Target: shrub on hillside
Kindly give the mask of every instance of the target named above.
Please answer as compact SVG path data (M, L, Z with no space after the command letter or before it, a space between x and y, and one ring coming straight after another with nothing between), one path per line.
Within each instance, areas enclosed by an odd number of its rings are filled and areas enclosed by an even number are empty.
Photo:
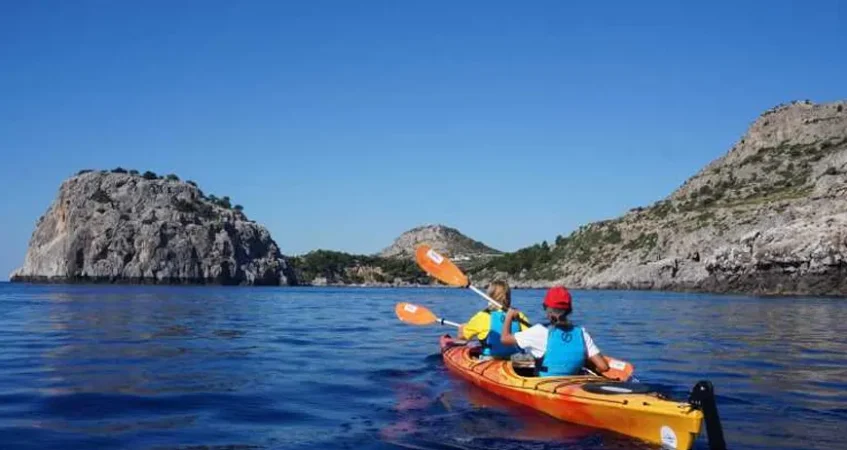
M174 206L177 210L181 212L188 213L196 212L196 208L194 203L192 202L177 198L172 201Z
M627 250L644 249L651 249L655 246L658 239L658 234L654 232L652 233L642 233L635 239L628 242L622 247Z
M365 281L354 273L358 267L369 267L376 268L382 271L382 275L374 274L374 280L379 281L392 281L397 278L409 283L428 284L430 281L427 275L423 273L414 261L362 255L354 255L341 252L324 250L317 250L302 256L290 259L298 279L309 282L318 277L323 277L332 282L353 283L360 283Z
M90 199L99 203L111 203L112 201L111 197L104 191L99 189L89 198L92 198Z
M530 270L551 260L551 254L549 246L546 242L521 249L514 252L503 255L491 261L486 267L513 275L519 274L524 270ZM561 246L565 244L567 238L557 239L557 245Z

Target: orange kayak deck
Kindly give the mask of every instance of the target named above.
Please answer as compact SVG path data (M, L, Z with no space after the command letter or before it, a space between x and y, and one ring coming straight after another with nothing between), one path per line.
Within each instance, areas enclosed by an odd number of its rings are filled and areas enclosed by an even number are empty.
M443 336L440 343L444 362L450 371L480 387L499 396L524 405L563 421L608 430L674 449L690 449L699 434L703 420L703 413L689 404L662 399L645 385L613 381L597 376L529 377L518 375L508 360L479 360L471 347L454 342L449 336Z

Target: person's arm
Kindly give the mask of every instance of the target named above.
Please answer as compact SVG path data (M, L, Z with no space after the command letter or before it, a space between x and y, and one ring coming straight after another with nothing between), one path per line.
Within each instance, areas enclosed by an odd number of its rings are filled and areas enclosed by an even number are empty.
M523 320L519 322L519 329L520 331L524 331L530 328L529 321L529 320L524 313L520 312L518 318Z
M512 346L517 345L517 341L511 331L511 325L513 320L519 313L518 309L510 308L506 314L505 318L501 332L501 343L508 346Z
M585 329L582 329L586 352L588 359L598 373L603 373L609 370L609 365L589 334Z
M458 335L460 339L470 340L476 337L481 340L487 336L489 330L488 329L490 320L488 314L484 312L478 312L466 323L460 326Z
M595 355L590 357L589 356L589 360L593 366L595 370L599 373L603 373L609 370L608 364L602 354L599 353Z

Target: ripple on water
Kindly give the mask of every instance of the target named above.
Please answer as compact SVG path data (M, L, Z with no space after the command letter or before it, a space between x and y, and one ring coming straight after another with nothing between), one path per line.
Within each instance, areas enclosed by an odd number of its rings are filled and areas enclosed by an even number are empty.
M167 449L328 448L383 449L401 448L514 450L655 448L612 433L563 423L498 398L447 374L437 347L442 327L410 327L394 319L393 304L411 299L452 320L464 321L484 305L465 291L441 289L272 289L130 286L40 286L0 285L0 432L3 448ZM847 329L847 306L842 301L765 299L678 294L591 291L577 292L574 319L586 326L605 353L634 362L640 379L673 398L684 398L697 380L712 379L727 437L732 449L821 449L842 447L840 430L847 421ZM513 304L537 320L542 290L515 290Z

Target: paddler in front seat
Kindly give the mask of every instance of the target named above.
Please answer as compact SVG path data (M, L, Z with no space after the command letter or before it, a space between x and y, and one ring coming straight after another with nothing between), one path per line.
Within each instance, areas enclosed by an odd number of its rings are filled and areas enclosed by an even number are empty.
M492 358L499 359L509 359L511 355L517 353L521 350L515 345L502 345L500 337L500 332L504 323L506 314L490 305L489 307L477 313L466 323L460 326L458 334L460 338L468 340L477 338L483 346L482 359ZM511 303L511 289L505 281L495 280L489 285L487 295L508 309ZM520 317L524 322L517 321L511 326L511 330L516 333L527 329L526 323L530 322L522 313Z
M506 313L501 333L501 343L506 346L516 346L536 357L539 376L562 376L579 374L588 361L599 374L608 371L610 367L586 330L571 323L568 318L572 310L572 297L565 287L555 287L548 290L544 298L543 306L550 325L537 324L525 331L513 332L512 321L519 311L511 309Z

